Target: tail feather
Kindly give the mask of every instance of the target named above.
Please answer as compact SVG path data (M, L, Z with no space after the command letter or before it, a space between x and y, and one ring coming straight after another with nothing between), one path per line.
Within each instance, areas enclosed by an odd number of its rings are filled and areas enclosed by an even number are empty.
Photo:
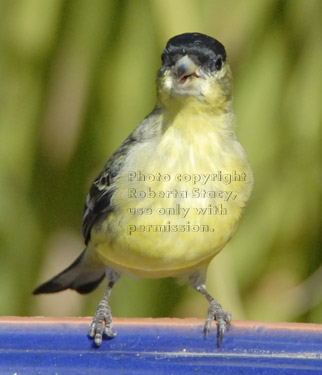
M105 267L92 267L87 264L86 259L86 249L82 253L70 266L48 281L42 284L33 291L34 295L45 293L54 293L68 289L72 289L77 291L79 293L84 294L88 293L92 291L98 286L105 276Z

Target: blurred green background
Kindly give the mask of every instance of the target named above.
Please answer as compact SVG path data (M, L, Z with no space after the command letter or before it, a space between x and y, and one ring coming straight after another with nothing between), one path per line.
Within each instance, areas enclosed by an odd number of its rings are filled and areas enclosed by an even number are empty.
M210 265L207 281L208 289L236 319L322 322L322 169L322 2L318 0L263 1L167 0L0 0L0 9L0 315L92 315L103 293L104 285L87 297L70 291L48 296L32 297L31 292L36 286L67 266L84 249L80 231L84 200L93 179L111 154L125 138L152 109L155 103L155 79L163 47L169 38L179 33L196 31L208 34L220 40L226 47L234 76L235 111L238 137L246 150L254 170L255 184L253 195L234 238ZM205 317L207 304L199 294L172 280L135 280L125 277L116 286L111 298L112 309L115 316L152 316Z

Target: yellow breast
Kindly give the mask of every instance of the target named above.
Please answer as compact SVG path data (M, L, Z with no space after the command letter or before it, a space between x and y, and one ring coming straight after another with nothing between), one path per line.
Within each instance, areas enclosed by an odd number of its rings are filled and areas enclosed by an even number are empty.
M146 277L161 277L174 276L194 270L209 262L225 245L231 238L252 188L252 173L245 154L230 129L226 131L223 123L227 118L199 115L194 110L184 112L171 121L160 136L146 142L138 143L133 147L126 160L125 165L115 184L116 191L113 197L113 202L117 208L107 219L100 230L92 233L92 246L94 251L103 262L119 270Z

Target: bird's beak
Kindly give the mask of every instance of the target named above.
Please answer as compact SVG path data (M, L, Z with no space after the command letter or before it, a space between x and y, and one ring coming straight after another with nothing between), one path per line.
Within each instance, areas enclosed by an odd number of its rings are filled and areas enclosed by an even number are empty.
M178 60L174 66L172 70L172 74L176 79L179 83L184 83L187 79L188 78L193 76L197 78L199 78L199 77L198 73L197 75L198 67L187 55L185 55Z

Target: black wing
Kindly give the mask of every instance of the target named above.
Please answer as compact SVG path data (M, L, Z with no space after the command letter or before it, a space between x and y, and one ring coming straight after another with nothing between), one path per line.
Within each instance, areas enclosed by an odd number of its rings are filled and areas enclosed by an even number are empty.
M91 230L94 224L98 223L105 219L109 213L113 211L116 207L113 207L112 198L114 191L113 183L119 174L124 165L125 160L131 147L140 142L144 142L156 136L160 135L162 126L161 115L161 109L157 105L154 110L149 114L133 132L122 144L116 152L114 153L102 172L95 180L87 197L83 217L83 225L82 230L86 245L87 245L90 239Z
M91 234L91 230L94 224L104 220L111 211L115 210L111 201L114 191L113 183L117 177L124 164L124 162L131 144L136 141L134 137L130 135L112 156L101 173L95 180L87 196L84 210L83 219L82 232L85 239L85 244L87 245L90 239Z

